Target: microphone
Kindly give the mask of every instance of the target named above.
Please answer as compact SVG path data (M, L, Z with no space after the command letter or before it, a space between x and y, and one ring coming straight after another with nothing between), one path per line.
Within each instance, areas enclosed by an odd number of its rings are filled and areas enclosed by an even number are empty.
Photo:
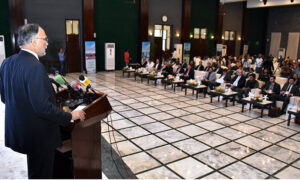
M86 92L88 92L90 88L94 93L96 93L94 89L92 88L90 84L90 80L86 77L82 75L79 75L79 79L82 84L86 87Z
M66 85L69 91L72 92L73 90L69 83L65 80L63 76L59 75L58 74L55 78L56 82L60 83L58 84L62 84Z
M58 74L55 78L56 82L60 83L58 84L63 84L67 86L69 86L69 83L65 80L63 76L59 75Z
M70 85L71 85L72 88L76 91L82 91L80 83L75 81L72 81Z
M55 85L56 87L56 91L58 92L60 87L61 89L62 87L62 86L52 78L49 78L50 82L51 83Z

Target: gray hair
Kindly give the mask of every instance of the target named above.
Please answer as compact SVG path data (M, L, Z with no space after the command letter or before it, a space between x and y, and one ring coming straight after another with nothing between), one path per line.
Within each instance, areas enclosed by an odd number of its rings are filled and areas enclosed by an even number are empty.
M18 39L17 39L19 46L30 44L32 39L37 36L38 31L40 26L37 24L26 24L19 28L18 33Z

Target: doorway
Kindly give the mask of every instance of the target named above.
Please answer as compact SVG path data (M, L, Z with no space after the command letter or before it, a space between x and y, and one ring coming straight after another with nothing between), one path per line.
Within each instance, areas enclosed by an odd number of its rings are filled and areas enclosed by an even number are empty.
M154 34L155 52L155 59L158 58L160 59L163 55L164 54L170 54L171 45L171 41L172 27L171 25L154 25Z
M224 44L227 45L227 55L230 55L235 56L235 48L236 32L234 31L225 31L224 34Z
M201 56L202 58L207 55L207 28L194 28L194 41L193 52L193 56Z
M67 72L69 73L76 72L80 72L81 70L81 57L80 46L79 27L79 20L73 20L67 19L66 22L66 50L65 55L66 53L66 58Z

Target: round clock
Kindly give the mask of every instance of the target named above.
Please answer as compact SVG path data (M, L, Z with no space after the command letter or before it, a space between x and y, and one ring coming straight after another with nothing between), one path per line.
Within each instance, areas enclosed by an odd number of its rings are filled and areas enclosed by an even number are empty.
M168 19L167 16L163 15L165 16L162 16L162 20L163 22L167 22Z

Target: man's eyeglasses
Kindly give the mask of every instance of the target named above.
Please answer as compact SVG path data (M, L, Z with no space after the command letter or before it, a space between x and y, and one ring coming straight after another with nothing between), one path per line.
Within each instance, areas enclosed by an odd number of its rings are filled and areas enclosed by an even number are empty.
M34 38L37 39L41 39L47 42L48 42L48 38L47 37L45 38Z

